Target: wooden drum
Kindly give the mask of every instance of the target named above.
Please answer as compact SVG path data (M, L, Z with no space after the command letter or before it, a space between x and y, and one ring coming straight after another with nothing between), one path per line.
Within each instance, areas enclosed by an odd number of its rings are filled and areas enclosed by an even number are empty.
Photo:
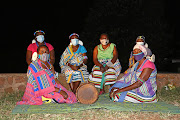
M76 92L76 96L79 102L83 104L91 104L95 102L96 102L96 101L98 98L98 92L94 85L91 83L84 83L82 84L78 87Z

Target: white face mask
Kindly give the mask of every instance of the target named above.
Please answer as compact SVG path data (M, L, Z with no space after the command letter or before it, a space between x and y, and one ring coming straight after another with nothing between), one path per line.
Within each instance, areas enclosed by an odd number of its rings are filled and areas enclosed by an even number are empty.
M103 45L107 45L109 42L109 40L107 39L100 39L101 44Z
M79 44L79 40L75 38L76 39L71 39L72 46L73 45L75 46Z
M140 45L144 45L144 42L136 42L136 44Z
M36 36L37 41L41 43L44 41L44 35L40 35Z

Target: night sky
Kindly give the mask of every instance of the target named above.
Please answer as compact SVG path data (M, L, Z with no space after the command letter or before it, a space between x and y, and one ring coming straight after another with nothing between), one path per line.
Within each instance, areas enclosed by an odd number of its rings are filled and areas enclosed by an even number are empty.
M55 54L56 58L55 67L56 71L60 72L59 64L60 56L63 52L69 43L69 39L68 38L71 33L75 32L79 34L83 32L86 22L86 20L90 11L93 7L95 5L95 1L91 0L85 0L83 1L65 1L63 2L59 1L55 7L36 8L30 7L32 8L0 8L1 14L1 45L0 49L1 53L1 73L25 73L27 70L26 55L26 51L28 46L34 38L33 33L37 30L41 30L45 31L45 41L53 45L55 49ZM176 8L171 2L165 1L162 9L165 11L163 20L165 18L170 26L170 29L172 29L174 33L174 37L175 45L178 40L178 25L179 27L178 19L179 15L175 14ZM179 56L178 54L174 56ZM93 62L92 60L88 62ZM177 48L180 46L176 46ZM126 55L129 56L129 54ZM91 36L86 36L89 37Z

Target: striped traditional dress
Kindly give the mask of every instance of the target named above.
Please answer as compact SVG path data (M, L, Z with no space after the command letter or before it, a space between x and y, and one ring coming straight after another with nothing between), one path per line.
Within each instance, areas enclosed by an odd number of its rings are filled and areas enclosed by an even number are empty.
M84 64L80 69L76 70L77 71L70 69L72 68L67 65L69 62L71 65L78 66L83 63L83 60L84 58L82 54L87 52L84 46L79 45L79 47L77 51L75 52L72 51L72 47L70 44L65 50L62 55L59 64L61 68L61 72L65 74L66 79L67 83L69 83L79 81L83 82L87 81L87 80L89 76L89 72L87 70L87 66Z
M114 63L112 67L109 67L109 69L103 73L100 71L100 67L95 65L94 66L92 69L92 72L89 77L88 81L94 84L95 86L96 87L101 89L106 85L111 85L115 83L117 78L120 73L121 69L121 66L119 60L117 59L115 63ZM111 43L109 47L105 49L102 48L102 44L98 45L98 53L97 57L99 62L104 66L106 66L106 63L112 60L113 56L113 52L115 44Z
M157 102L156 97L156 92L157 88L156 79L157 72L156 67L154 67L154 69L150 76L148 80L143 83L141 87L128 91L127 91L120 93L116 94L114 101L119 102L128 102L139 103L143 102L148 103ZM129 72L126 74L111 87L110 90L114 87L122 88L131 85L137 81L137 79L140 75L145 67L142 66L148 66L148 64L152 64L150 65L155 66L154 64L153 62L150 62L147 58L140 67L141 68L137 69L138 63L139 62L136 62Z
M49 98L53 99L59 103L76 103L77 101L76 97L73 92L67 91L68 90L61 85L56 83L54 79L54 75L51 70L42 68L40 60L39 59L34 61L29 65L27 76L28 74L28 79L26 89L21 102L20 100L17 104L19 105L23 104L34 105L39 105L43 104L42 98ZM59 88L66 92L68 94L68 98L67 99L63 99L65 98L59 93L53 91L55 91L55 87Z

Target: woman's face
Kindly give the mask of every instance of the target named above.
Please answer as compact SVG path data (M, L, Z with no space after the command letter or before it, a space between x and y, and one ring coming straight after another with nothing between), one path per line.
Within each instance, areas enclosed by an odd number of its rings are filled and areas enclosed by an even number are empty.
M142 39L137 39L136 42L144 42L144 40Z
M143 52L141 50L136 48L136 49L133 50L133 54L137 54Z
M40 53L40 55L44 53L45 53L49 54L49 50L44 46L40 47L40 48L38 52L39 55Z
M100 40L104 39L108 39L107 35L101 35L100 38Z
M76 39L74 38L78 39L78 36L74 35L73 36L72 34L71 39Z
M45 35L41 32L37 32L35 36L35 40L37 40L36 36L41 35Z

